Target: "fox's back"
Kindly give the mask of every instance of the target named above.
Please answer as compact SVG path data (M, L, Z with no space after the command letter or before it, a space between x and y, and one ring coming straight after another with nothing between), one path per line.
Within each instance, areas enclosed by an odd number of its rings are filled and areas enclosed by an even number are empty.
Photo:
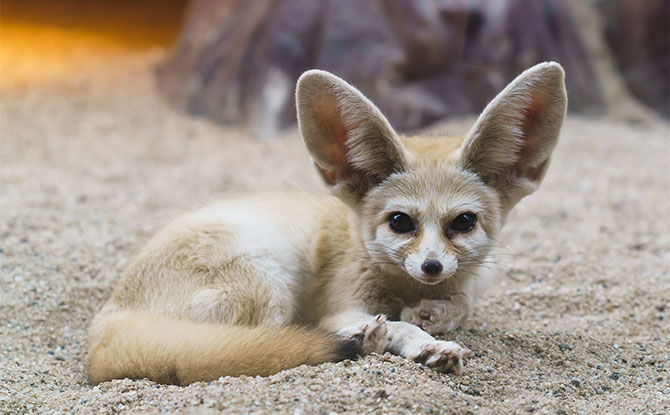
M301 286L311 275L318 259L314 258L315 247L321 236L322 229L347 228L346 223L332 224L339 221L346 222L350 214L348 208L338 199L329 195L304 192L289 191L260 193L223 200L177 218L153 237L132 263L128 267L111 300L117 305L150 308L156 311L180 314L193 301L187 293L196 293L213 284L212 270L219 270L222 274L231 267L243 267L246 262L262 263L276 271L278 281L272 281L279 285Z

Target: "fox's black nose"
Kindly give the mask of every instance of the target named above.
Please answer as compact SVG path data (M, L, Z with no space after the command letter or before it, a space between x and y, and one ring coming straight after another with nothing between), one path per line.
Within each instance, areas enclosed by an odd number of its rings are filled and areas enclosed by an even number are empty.
M429 275L437 275L441 273L443 269L442 265L439 261L435 260L427 260L422 264L421 268L423 272Z

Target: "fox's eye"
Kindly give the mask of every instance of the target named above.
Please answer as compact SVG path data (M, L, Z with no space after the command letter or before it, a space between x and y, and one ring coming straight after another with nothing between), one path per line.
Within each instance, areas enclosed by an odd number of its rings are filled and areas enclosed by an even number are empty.
M391 230L397 233L406 233L415 231L415 226L410 216L404 213L400 212L394 212L389 215L388 222Z
M449 230L460 232L467 232L472 230L476 222L477 216L473 213L468 213L470 212L461 214L454 219L450 226Z

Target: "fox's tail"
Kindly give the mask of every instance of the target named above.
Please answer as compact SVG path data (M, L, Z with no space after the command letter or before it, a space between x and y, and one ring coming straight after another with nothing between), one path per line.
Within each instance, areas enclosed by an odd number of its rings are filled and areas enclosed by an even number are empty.
M320 329L295 326L281 327L255 327L225 326L208 323L173 319L152 313L137 311L118 311L96 317L92 327L87 368L89 382L95 384L117 378L146 378L160 383L185 385L198 381L210 381L222 376L255 375L266 376L284 369L306 364L312 365L352 358L359 352L357 342L342 339L333 334Z

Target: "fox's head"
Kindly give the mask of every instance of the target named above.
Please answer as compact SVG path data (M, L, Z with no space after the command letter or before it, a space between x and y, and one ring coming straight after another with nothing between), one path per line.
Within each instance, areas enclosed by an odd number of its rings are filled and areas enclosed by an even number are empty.
M435 137L399 137L376 107L354 87L328 72L313 70L305 72L297 83L296 100L300 130L319 172L335 194L352 207L359 217L364 242L372 261L392 272L410 276L424 284L434 285L457 275L467 275L484 261L511 208L523 197L535 191L546 173L565 113L567 102L562 67L556 63L542 63L527 70L510 83L485 109L470 132L463 138Z

